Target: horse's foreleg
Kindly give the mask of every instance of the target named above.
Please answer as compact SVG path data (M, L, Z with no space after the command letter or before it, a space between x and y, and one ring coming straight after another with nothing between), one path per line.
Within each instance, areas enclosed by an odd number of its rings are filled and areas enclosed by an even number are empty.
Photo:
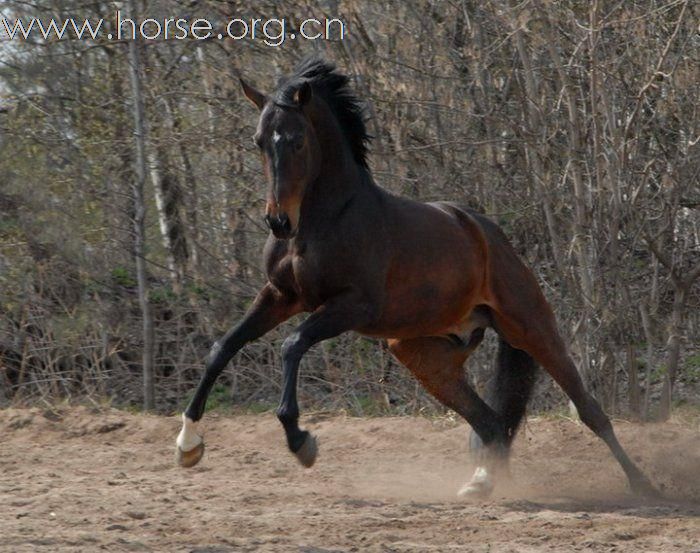
M194 466L202 457L204 450L203 440L197 431L197 422L202 418L207 398L215 381L232 357L247 343L258 338L300 311L295 301L285 296L269 284L260 291L253 304L241 321L227 332L225 336L214 344L207 360L205 371L193 397L183 415L183 427L176 441L177 447L177 459L180 465L186 467Z
M346 331L364 326L372 321L374 311L356 296L348 294L334 299L323 305L296 329L285 341L282 348L283 368L283 386L282 395L277 415L284 428L289 449L293 452L303 466L309 467L314 464L317 452L316 439L308 432L298 427L299 411L297 400L297 385L299 364L303 355L315 344L338 335Z

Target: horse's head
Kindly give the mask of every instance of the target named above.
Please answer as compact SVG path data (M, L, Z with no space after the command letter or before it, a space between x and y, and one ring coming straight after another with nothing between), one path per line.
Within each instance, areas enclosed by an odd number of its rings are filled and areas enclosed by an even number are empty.
M313 95L311 87L308 82L301 83L293 92L288 99L270 99L241 79L241 84L245 95L261 111L254 140L262 155L263 168L268 182L265 221L276 238L285 239L293 237L298 229L301 204L308 184L317 178L320 168L320 146L307 112Z

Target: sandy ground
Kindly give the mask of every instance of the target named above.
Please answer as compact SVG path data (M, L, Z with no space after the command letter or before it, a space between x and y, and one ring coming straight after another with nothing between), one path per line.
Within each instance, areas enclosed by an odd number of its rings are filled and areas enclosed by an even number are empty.
M336 551L636 551L700 551L700 430L683 424L645 425L616 422L619 437L667 495L664 500L646 502L627 496L621 471L601 444L581 425L568 420L530 419L517 439L512 465L513 481L497 490L492 500L474 503L459 500L454 493L469 475L465 424L447 419L401 418L356 419L335 415L307 415L302 422L320 438L320 456L314 468L304 470L286 450L282 432L273 415L241 416L206 415L203 425L208 449L201 464L189 471L174 466L173 443L180 426L176 417L134 415L120 411L68 408L55 411L12 409L0 411L4 442L0 452L0 551L188 551L214 553L238 551L295 551L313 553Z

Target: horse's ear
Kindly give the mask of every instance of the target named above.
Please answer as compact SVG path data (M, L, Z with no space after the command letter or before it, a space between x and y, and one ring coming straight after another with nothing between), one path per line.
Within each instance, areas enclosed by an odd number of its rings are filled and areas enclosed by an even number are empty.
M240 83L244 93L247 98L260 110L262 110L266 102L266 98L265 95L247 83L241 78L239 78Z
M308 81L306 81L294 92L294 102L300 107L306 105L311 99L313 95L312 88Z

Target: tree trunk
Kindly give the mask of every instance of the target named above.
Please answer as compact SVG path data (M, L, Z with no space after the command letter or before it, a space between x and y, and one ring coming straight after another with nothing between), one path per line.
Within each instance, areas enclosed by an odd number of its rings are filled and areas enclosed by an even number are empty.
M689 271L685 272L685 278L683 278L674 263L673 257L668 255L663 248L658 248L654 240L647 240L648 247L658 260L669 270L674 290L674 300L668 329L668 349L665 374L658 416L659 420L663 421L670 418L673 389L677 375L680 357L682 324L686 301L693 284L700 276L700 263L692 267Z
M148 296L148 286L145 262L145 218L146 208L144 200L144 186L146 174L146 124L144 116L140 71L138 45L137 40L129 40L128 47L134 128L136 161L132 189L135 212L133 223L134 227L134 251L137 275L139 301L142 314L143 352L142 368L143 372L143 405L145 410L152 410L155 406L154 364L154 330L152 316ZM131 17L135 19L137 11L134 0L130 0L129 5Z
M559 50L559 41L553 30L553 25L545 9L544 14L547 18L547 31L546 41L549 53L559 78L559 87L562 91L568 114L568 151L569 167L572 178L574 193L575 216L573 226L573 252L578 265L579 283L582 318L575 339L579 347L580 362L579 371L586 385L590 384L591 377L588 373L591 369L589 344L593 313L597 310L597 298L595 292L593 270L595 266L594 251L590 237L591 230L588 214L588 205L591 194L590 186L586 187L583 176L582 143L580 129L584 128L580 121L578 107L572 84L562 62Z
M199 242L198 203L197 182L188 151L180 136L181 132L179 116L170 97L165 97L165 113L169 131L179 138L177 140L179 156L180 173L183 177L184 182L178 189L180 196L180 204L185 206L184 212L186 227L183 232L183 237L186 241L184 253L188 260L188 267L197 282L201 281L198 246Z
M640 303L639 309L647 345L645 359L645 386L642 407L640 415L643 421L649 420L649 407L651 388L651 377L653 362L654 341L648 313L646 307Z
M534 187L539 193L541 199L547 227L550 236L553 258L558 271L562 279L566 279L567 274L564 265L559 233L557 229L549 194L546 185L548 174L546 176L544 165L536 148L527 140L525 146L527 153L527 159L534 173L533 178ZM524 41L522 37L522 30L518 28L514 33L514 38L521 63L523 69L528 109L524 115L526 119L527 131L532 138L536 138L536 133L547 133L540 119L539 109L536 103L539 85L536 81Z
M664 421L670 418L673 389L675 384L680 356L682 324L683 312L685 307L686 289L682 286L677 286L675 290L674 300L669 327L668 349L664 379L659 410L659 420Z
M179 294L182 289L186 271L188 252L182 219L180 213L181 197L180 186L170 169L167 158L162 145L158 145L154 152L152 147L148 155L151 179L153 185L159 220L159 225L164 246L167 253L168 266L174 291Z
M637 363L634 345L630 344L627 347L628 392L628 406L630 413L634 419L640 419L640 414L641 402L637 368Z

